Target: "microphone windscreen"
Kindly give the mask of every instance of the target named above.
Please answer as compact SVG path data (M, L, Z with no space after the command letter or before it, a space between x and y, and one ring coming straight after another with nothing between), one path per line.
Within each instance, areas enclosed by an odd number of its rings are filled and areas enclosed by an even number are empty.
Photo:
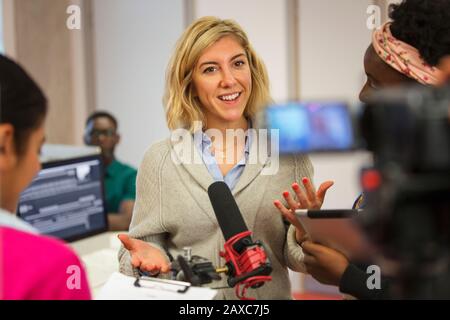
M237 234L248 231L247 227L235 200L227 184L221 181L217 181L210 185L208 189L208 194L219 225L226 241ZM240 253L240 248L234 248Z

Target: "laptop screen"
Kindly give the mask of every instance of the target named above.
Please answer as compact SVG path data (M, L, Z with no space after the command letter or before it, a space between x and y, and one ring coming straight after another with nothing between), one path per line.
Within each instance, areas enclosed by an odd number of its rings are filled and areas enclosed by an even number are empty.
M30 224L42 234L56 237L66 241L74 241L103 232L107 230L107 221L103 185L103 169L101 160L99 155L95 155L44 163L42 169L32 182L21 194L17 210L18 216Z

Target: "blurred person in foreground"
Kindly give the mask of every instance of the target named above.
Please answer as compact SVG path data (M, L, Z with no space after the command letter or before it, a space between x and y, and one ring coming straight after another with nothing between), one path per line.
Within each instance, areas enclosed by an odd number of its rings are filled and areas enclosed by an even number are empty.
M45 140L44 131L44 124L47 111L47 102L45 96L36 84L23 69L14 62L0 54L0 300L23 300L90 299L91 295L84 269L76 254L64 243L56 239L41 235L32 226L21 220L15 214L17 205L20 194L30 183L41 167L39 159L40 149Z
M392 21L386 23L373 32L372 42L367 49L364 58L364 68L367 76L367 80L359 95L361 102L367 102L373 93L385 88L413 85L438 86L445 84L450 77L450 0L406 0L399 4L391 6L390 17ZM384 277L380 290L370 290L366 285L369 274L364 270L349 261L345 255L333 249L308 240L308 236L305 232L302 247L305 254L305 263L307 271L317 280L324 284L338 286L341 292L363 299L389 298L389 281ZM298 204L289 194L285 193L289 208L277 206L282 214L293 223L299 223L293 214L293 210L298 209ZM364 193L355 201L354 208L364 208L365 204Z

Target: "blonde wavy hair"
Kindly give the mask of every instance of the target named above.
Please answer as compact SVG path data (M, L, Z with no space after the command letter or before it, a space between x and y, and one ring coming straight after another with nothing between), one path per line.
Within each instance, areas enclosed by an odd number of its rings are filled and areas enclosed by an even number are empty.
M166 71L166 83L163 103L165 107L167 124L170 130L183 128L194 131L194 121L200 121L205 124L203 108L194 93L193 82L193 74L196 65L204 50L225 36L231 35L235 37L246 52L251 73L252 87L248 102L244 111L244 117L253 118L256 113L272 101L269 90L269 81L265 65L256 53L250 44L247 35L239 25L233 20L224 20L214 17L202 17L194 22L187 28L178 41Z

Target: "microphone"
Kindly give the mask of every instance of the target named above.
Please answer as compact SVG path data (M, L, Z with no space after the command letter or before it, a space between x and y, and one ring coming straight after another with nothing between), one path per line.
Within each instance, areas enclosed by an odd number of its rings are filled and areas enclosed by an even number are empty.
M248 231L246 224L231 192L227 184L221 181L217 181L210 185L208 189L208 194L219 225L226 241L228 241L237 234L241 234ZM245 236L234 244L233 247L239 254L249 245L253 242L250 236Z
M228 285L232 287L236 286L236 294L239 299L254 299L245 297L245 292L249 287L256 288L260 287L267 281L272 279L270 275L272 269L271 264L265 252L263 244L259 241L253 242L251 237L251 233L248 229L231 192L226 183L218 181L210 185L208 189L208 194L219 225L226 241L224 245L224 251L220 252L220 256L226 260L226 266L225 271L228 276ZM240 284L245 285L241 293L240 289Z

